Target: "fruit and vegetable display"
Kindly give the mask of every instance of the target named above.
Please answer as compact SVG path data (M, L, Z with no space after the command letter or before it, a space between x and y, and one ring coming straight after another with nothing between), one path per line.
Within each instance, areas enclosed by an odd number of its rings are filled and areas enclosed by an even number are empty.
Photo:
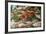
M27 6L15 5L11 5L11 15L10 13L11 19L11 28L30 28L41 27L41 7L39 6Z

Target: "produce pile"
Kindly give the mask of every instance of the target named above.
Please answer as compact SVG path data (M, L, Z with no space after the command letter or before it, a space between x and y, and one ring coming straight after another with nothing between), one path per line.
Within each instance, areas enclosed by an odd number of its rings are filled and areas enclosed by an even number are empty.
M41 27L41 7L37 6L23 6L15 5L17 6L12 5L11 8L11 28L29 28L33 27L31 28L36 27Z

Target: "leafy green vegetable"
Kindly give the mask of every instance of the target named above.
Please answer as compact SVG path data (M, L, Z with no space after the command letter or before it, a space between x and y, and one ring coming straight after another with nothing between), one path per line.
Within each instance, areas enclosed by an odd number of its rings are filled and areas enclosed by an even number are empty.
M35 18L36 20L36 16L29 17L29 18L32 22Z
M19 17L16 15L17 16L13 16L12 19L15 21L19 21Z

